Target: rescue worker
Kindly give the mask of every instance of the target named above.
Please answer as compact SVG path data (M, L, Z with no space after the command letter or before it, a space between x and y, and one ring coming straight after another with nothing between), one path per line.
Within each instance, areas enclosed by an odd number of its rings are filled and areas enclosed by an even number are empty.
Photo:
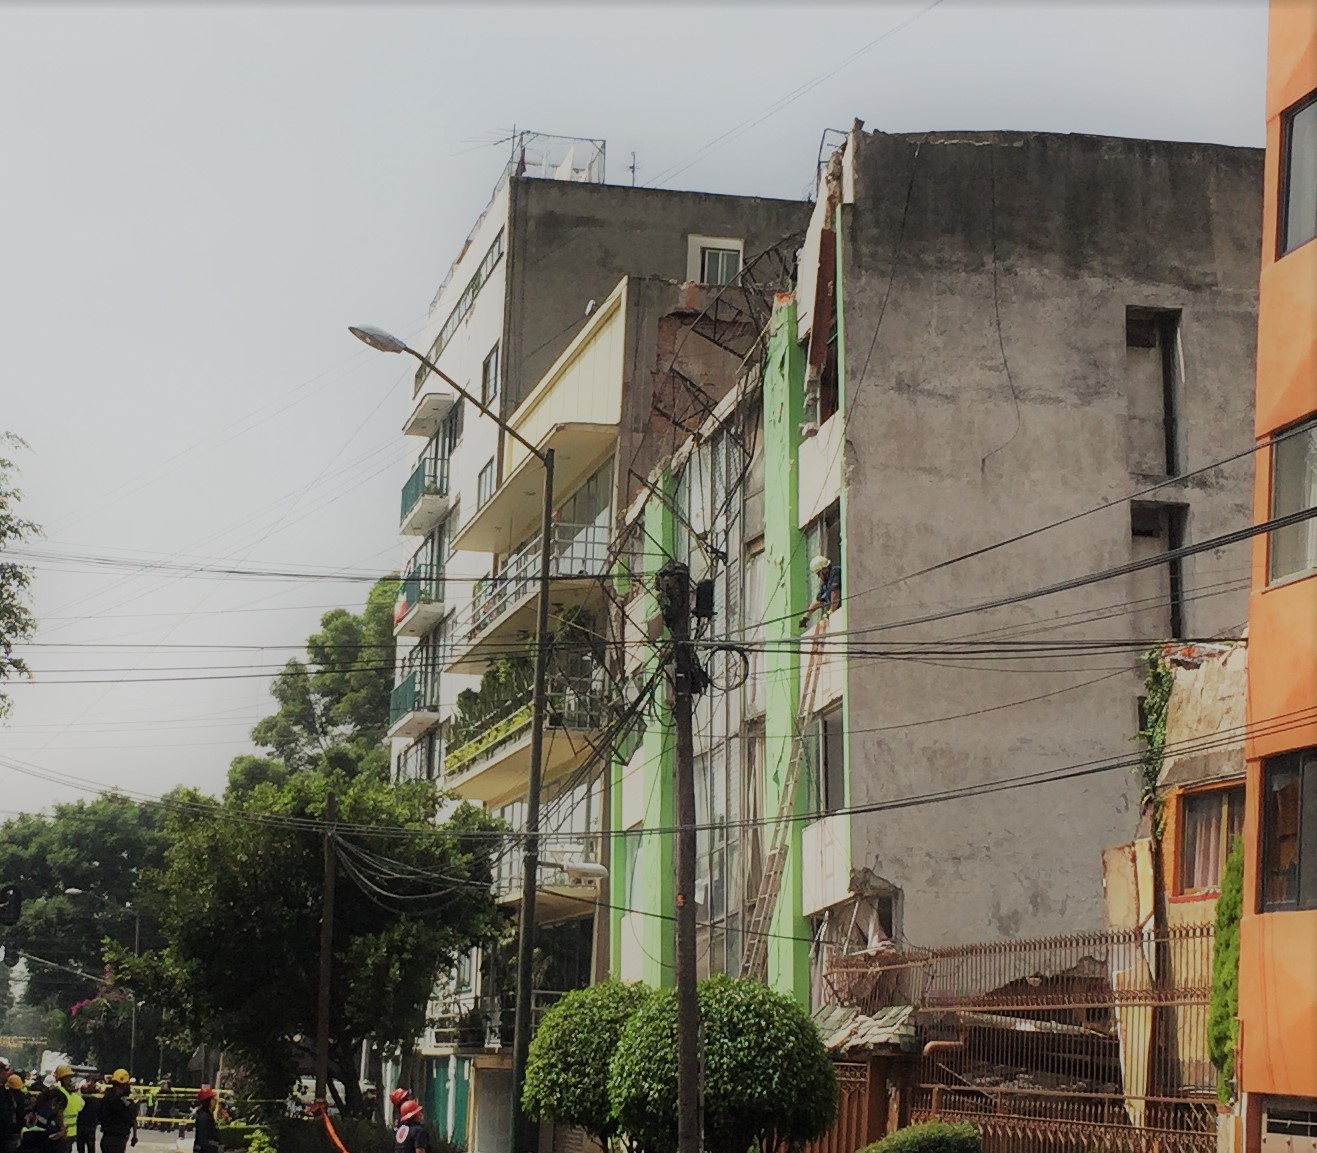
M840 566L833 563L829 557L819 554L810 563L810 571L819 581L817 594L799 621L799 627L803 628L807 627L814 613L821 609L825 617L839 607L841 598L841 575Z
M203 1086L197 1093L197 1105L192 1116L194 1127L194 1153L220 1153L219 1129L217 1115L218 1102L215 1089Z
M53 1153L60 1148L65 1138L61 1110L62 1096L54 1088L42 1090L37 1096L25 1119L21 1135L20 1147L21 1153Z
M14 1120L14 1129L9 1141L13 1148L6 1147L6 1153L11 1153L19 1147L22 1129L29 1109L29 1096L21 1076L13 1072L5 1082L4 1091L12 1105Z
M421 1104L412 1097L402 1103L399 1114L400 1121L395 1134L395 1145L396 1153L420 1153L429 1149L429 1135L423 1123L423 1110Z
M101 1102L101 1093L97 1081L88 1077L83 1083L80 1089L83 1105L82 1109L77 1113L74 1134L77 1153L95 1153L95 1140Z
M76 1084L73 1069L67 1064L60 1064L54 1071L55 1089L59 1096L62 1108L62 1123L65 1134L63 1145L64 1153L70 1153L77 1128L77 1118L85 1106L85 1102Z
M100 1147L101 1153L124 1153L129 1144L136 1146L138 1142L137 1127L138 1108L136 1102L130 1097L131 1087L131 1077L126 1069L118 1068L111 1074L99 1111L99 1126L102 1134Z

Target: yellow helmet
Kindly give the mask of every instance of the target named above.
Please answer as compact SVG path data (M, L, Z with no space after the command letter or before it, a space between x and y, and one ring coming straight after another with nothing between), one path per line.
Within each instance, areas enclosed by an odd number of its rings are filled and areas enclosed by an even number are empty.
M131 1084L131 1076L126 1069L120 1068L113 1071L110 1075L109 1080L113 1083L123 1085Z
M68 1064L60 1064L54 1071L54 1076L57 1081L73 1076L73 1070Z
M6 1081L7 1088L14 1090L21 1090L25 1088L22 1078L16 1074L11 1074Z

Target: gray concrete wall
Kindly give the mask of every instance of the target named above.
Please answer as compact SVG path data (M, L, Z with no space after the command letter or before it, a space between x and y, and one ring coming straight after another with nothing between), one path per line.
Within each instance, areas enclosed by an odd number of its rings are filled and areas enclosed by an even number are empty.
M689 235L742 238L746 260L807 225L812 205L802 202L522 178L513 182L511 210L508 303L505 322L504 405L514 407L551 365L583 323L588 300L602 301L623 275L654 277L679 283L686 280Z
M846 457L845 571L849 627L864 641L1122 638L1150 643L1166 632L1164 604L1130 605L1164 586L1158 573L1113 580L1010 607L899 630L864 633L880 624L1026 590L1124 563L1149 546L1131 535L1128 495L1147 485L1148 418L1161 412L1160 377L1126 356L1126 306L1180 309L1183 374L1176 384L1182 472L1251 448L1256 290L1260 240L1262 153L1246 149L1062 135L945 133L922 136L860 135L855 204L844 209ZM884 802L1134 754L1140 677L1133 655L1064 653L1051 660L1021 660L997 651L980 660L955 660L921 648L918 660L852 657L848 677L850 804ZM1136 831L1139 786L1131 769L1119 768L1070 780L855 817L852 861L900 886L903 933L925 946L1099 928L1103 923L1100 850ZM1237 631L1246 619L1247 544L1186 562L1188 633L1194 637ZM1161 499L1187 503L1188 543L1249 524L1254 460L1249 457L1161 490ZM902 580L906 574L1109 501L1112 508L933 574Z

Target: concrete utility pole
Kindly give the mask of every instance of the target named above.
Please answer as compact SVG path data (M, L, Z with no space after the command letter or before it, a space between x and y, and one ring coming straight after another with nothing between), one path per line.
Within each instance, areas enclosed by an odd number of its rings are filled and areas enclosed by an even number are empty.
M696 821L693 732L693 681L694 651L690 643L691 611L691 586L688 566L671 561L659 574L664 618L674 646L674 692L672 712L675 735L676 890L675 899L675 981L677 1001L677 1153L700 1153L702 1142L700 1111L700 1069L699 1019L696 984Z
M315 1098L317 1103L324 1104L327 1099L333 932L336 877L333 827L337 817L337 803L335 794L331 791L326 798L324 842L324 871L320 944L317 1019L314 1060Z

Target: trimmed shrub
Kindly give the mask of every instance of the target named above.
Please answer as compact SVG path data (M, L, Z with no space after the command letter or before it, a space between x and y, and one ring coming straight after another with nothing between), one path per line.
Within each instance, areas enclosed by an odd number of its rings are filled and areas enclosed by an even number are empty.
M522 1104L531 1116L579 1127L606 1148L619 1131L608 1096L609 1067L625 1024L652 995L647 986L610 981L571 992L547 1011L530 1045Z
M971 1123L947 1123L934 1120L902 1129L863 1149L859 1153L979 1153L980 1143L978 1132Z
M700 983L698 996L704 1043L704 1143L708 1153L746 1153L747 1149L772 1150L783 1144L794 1146L827 1132L837 1113L837 1085L835 1071L813 1021L794 1001L754 981L718 975ZM620 1130L645 1153L672 1153L676 1144L676 996L671 989L655 993L624 1026L610 1069L609 1096Z
M1242 911L1243 865L1243 839L1236 839L1224 865L1217 904L1212 963L1212 981L1208 1012L1207 1037L1209 1056L1218 1073L1217 1096L1221 1103L1228 1104L1233 1097L1239 990L1240 922Z

